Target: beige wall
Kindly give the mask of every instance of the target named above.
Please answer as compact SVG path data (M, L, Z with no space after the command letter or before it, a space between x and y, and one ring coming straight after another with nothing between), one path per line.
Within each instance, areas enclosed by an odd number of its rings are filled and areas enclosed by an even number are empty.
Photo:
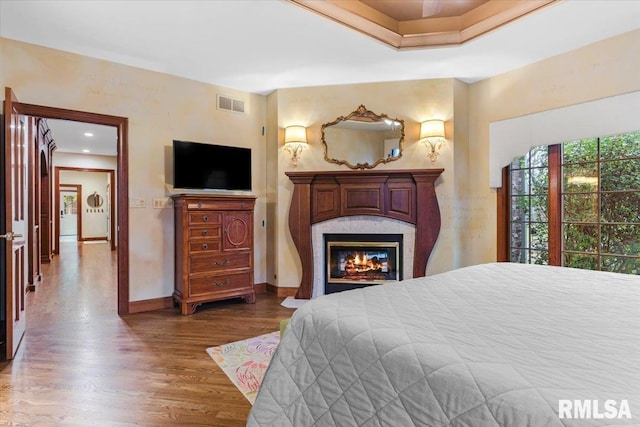
M57 167L61 166L66 167L100 169L107 169L117 171L117 156L109 156L86 154L81 154L62 152L58 152L56 149L53 156L53 166Z
M469 202L470 198L469 182L474 179L469 172L469 123L468 98L469 86L463 82L455 80L454 85L454 118L453 123L448 123L445 129L445 135L453 135L449 138L455 141L452 147L455 154L453 158L455 174L455 195L454 206L452 210L452 216L449 220L454 226L456 232L454 238L454 245L456 249L453 254L453 265L457 267L469 265L470 253L471 248L468 242L472 239L469 226L470 222L478 220Z
M489 188L489 124L492 122L636 91L640 90L640 29L628 33L491 78L471 85L469 92L469 127L470 131L469 152L469 205L473 214L469 226L470 264L494 261L496 257L496 204L495 191ZM606 121L606 111L602 118Z
M450 79L430 80L282 89L271 95L269 106L277 108L277 112L269 115L269 128L279 128L279 135L273 137L269 144L270 150L277 150L277 178L276 231L276 265L277 285L284 287L298 287L301 276L300 261L288 229L288 215L293 185L284 173L288 171L334 170L347 168L325 162L321 142L321 125L353 111L361 104L377 114L384 113L390 116L405 120L405 139L402 159L377 167L384 169L445 168L444 172L437 182L436 191L439 199L442 218L441 233L427 268L429 274L445 271L460 266L459 262L466 257L455 255L465 249L460 247L464 219L456 219L455 212L458 201L467 198L464 194L457 193L458 188L464 190L466 184L457 186L458 179L467 182L465 167L457 170L453 154L466 153L466 127L460 126L458 131L463 142L460 146L453 139L454 91L456 97L466 97L466 84ZM427 150L418 140L420 122L431 118L439 118L447 121L447 130L449 141L443 148L437 163L432 165L426 157ZM292 167L288 153L282 149L283 129L291 125L303 125L307 127L309 148L303 152L297 168Z
M164 173L171 168L170 147L174 139L248 147L253 149L253 193L257 195L255 233L256 252L255 259L255 279L257 283L266 281L266 228L261 225L266 216L266 154L265 137L260 133L266 121L266 97L242 92L158 73L0 38L0 86L10 86L22 102L125 117L129 117L129 193L131 198L145 198L146 208L129 208L130 252L130 301L170 296L173 290L174 253L173 242L173 212L169 209L152 209L152 199L170 196L172 188L168 183ZM241 114L216 109L216 94L245 99L248 114Z
M266 156L267 184L267 266L266 279L267 283L273 284L277 284L276 262L277 264L277 243L278 223L277 218L278 212L277 208L278 196L278 178L279 174L278 167L278 139L279 133L277 116L277 104L278 94L277 91L271 93L267 98L267 119L266 144L267 152Z

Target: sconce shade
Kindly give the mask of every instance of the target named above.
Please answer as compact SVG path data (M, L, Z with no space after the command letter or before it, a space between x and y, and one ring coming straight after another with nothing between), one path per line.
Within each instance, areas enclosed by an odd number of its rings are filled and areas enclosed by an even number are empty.
M431 161L431 163L435 163L438 157L440 148L445 141L444 121L435 119L433 120L428 120L421 123L420 130L420 139L426 147L430 150L427 156Z
M284 149L290 153L293 166L296 167L302 151L307 147L307 141L306 128L303 126L290 126L285 128L285 134Z
M290 126L285 128L285 144L294 143L302 143L306 144L307 142L306 128L303 126Z
M437 137L436 138L445 138L444 125L444 121L440 120L428 120L421 123L420 130L420 139Z

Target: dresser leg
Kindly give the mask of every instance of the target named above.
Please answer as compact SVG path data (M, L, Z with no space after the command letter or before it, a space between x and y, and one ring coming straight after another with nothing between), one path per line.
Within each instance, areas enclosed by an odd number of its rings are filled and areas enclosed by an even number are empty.
M193 309L192 304L185 303L181 303L180 306L182 315L189 315L193 313Z
M246 303L253 304L255 303L255 293L250 293L252 294L243 295L242 298Z

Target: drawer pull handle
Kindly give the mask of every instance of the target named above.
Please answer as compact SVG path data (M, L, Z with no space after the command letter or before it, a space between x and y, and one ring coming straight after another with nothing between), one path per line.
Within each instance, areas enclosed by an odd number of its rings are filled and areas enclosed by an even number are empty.
M208 230L202 230L202 236L207 236L208 234Z
M219 287L222 287L228 285L230 283L230 279L226 278L223 282L219 282L216 280L214 280L214 284Z
M202 206L201 203L198 203L197 206L199 208L203 207Z
M203 250L207 250L208 248L208 244L204 243L203 245L202 243L202 248Z
M241 203L241 208L244 208L242 209L246 208L246 203Z
M209 221L209 217L206 215L204 215L202 219L203 219L204 222L208 222Z
M223 261L224 262L219 262L218 260L214 260L214 264L217 266L222 267L228 264L229 263L229 259L228 258Z

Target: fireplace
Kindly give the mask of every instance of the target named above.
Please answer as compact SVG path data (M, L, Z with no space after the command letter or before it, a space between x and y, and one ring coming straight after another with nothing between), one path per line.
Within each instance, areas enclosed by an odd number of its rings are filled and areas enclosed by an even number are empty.
M402 252L403 234L324 234L325 260L325 294L380 284L391 281L402 281Z
M407 268L414 271L412 277L423 277L426 271L427 263L440 231L441 220L435 188L435 182L444 169L415 169L413 170L392 170L285 172L294 185L289 214L289 228L293 241L300 257L302 275L296 297L300 299L311 299L317 282L321 292L323 275L322 257L314 257L312 238L312 227L335 219L341 219L356 216L368 216L401 221L414 226L413 262ZM316 269L316 260L320 265Z

